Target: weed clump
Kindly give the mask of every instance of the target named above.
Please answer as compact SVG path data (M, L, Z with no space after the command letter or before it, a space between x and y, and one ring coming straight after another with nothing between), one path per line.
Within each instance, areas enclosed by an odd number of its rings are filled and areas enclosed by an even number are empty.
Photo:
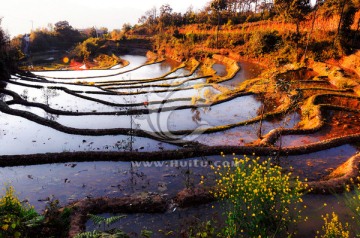
M304 189L304 185L300 182L298 178L293 178L291 173L286 174L282 173L282 167L272 164L271 159L261 162L259 158L253 159L246 157L243 159L234 158L235 167L223 167L214 168L215 172L218 176L217 183L217 187L214 193L215 197L223 200L226 208L226 226L222 233L226 237L273 237L276 235L289 233L288 228L290 224L296 223L302 218L300 206Z
M21 203L17 196L15 194L13 187L9 186L10 187L6 187L6 192L4 196L0 197L0 238L16 237L26 237L30 236L29 232L29 228L38 226L40 221L44 218L38 214L33 207L26 203Z
M329 213L324 216L322 216L322 217L324 221L324 225L322 227L323 235L319 236L322 238L334 238L339 237L344 238L348 238L350 237L349 226L346 222L344 226L339 219L337 214L333 212L331 217L331 219ZM317 233L321 233L318 230Z

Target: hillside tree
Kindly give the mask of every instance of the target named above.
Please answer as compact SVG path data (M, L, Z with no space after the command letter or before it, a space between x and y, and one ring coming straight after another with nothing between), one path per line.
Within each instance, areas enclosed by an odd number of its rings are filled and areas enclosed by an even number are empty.
M217 20L216 37L216 48L218 48L218 37L220 21L220 15L221 11L225 10L227 7L227 1L225 0L213 0L210 5L212 10L216 12L217 14L218 22Z
M300 23L304 20L306 16L309 12L311 8L310 7L310 1L308 0L274 0L274 6L278 14L287 22L294 23L296 26L296 32L298 37L300 34Z
M0 81L10 76L9 69L9 58L8 51L9 41L9 37L3 30L1 26L2 17L1 19L0 17Z

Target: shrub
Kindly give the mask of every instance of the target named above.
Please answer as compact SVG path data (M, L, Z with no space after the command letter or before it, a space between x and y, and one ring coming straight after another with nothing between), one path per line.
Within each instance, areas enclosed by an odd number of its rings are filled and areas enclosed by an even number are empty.
M235 167L218 168L215 172L219 177L216 181L217 183L217 188L214 192L215 197L221 198L229 209L226 212L226 226L223 232L225 237L267 237L287 233L289 224L295 223L301 219L301 211L298 207L302 201L301 197L304 187L297 178L291 179L291 173L283 175L281 167L272 164L270 159L261 163L259 158L253 159L246 157L243 159L234 159Z
M282 43L282 38L279 36L277 31L266 31L264 32L260 31L256 31L255 33L251 35L249 43L249 49L253 54L257 56L261 54L264 54L272 52L277 50Z
M343 52L343 51L338 43L334 45L332 41L326 40L322 41L312 42L309 46L309 50L314 53L313 54L314 60L319 61L323 61L327 60L331 58L338 58Z
M230 43L233 46L244 45L246 41L245 36L242 34L233 34L231 38Z
M0 198L0 237L2 238L13 237L25 237L29 236L29 227L34 227L38 225L44 218L38 214L33 207L26 203L22 204L14 193L13 187L6 187L6 194Z
M46 206L44 216L45 216L44 223L43 221L44 226L42 230L43 236L48 235L52 235L56 234L58 238L59 237L66 237L68 232L70 221L70 217L72 210L68 208L61 209L59 202L59 200L52 198Z
M99 38L89 38L83 42L78 44L74 49L72 52L73 55L83 60L85 59L86 60L93 56L99 51L100 47L100 42Z
M345 193L345 204L351 211L354 219L358 227L360 227L360 184L359 184L354 188L354 192L350 192L350 188L348 185L347 190L349 192ZM360 231L357 227L356 232L357 232L359 235ZM358 177L357 180L360 181L360 177Z

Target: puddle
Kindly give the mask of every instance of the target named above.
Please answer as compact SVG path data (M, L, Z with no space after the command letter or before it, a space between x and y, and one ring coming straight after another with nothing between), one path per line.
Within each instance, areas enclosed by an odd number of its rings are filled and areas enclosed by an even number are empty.
M249 95L247 96L238 97L230 101L213 106L211 106L207 112L200 116L203 120L207 121L212 125L214 124L219 125L230 124L247 120L253 118L257 116L257 112L261 105L261 102L257 101L255 95Z
M325 224L321 216L326 214L332 214L334 211L338 216L343 225L348 222L353 231L358 228L358 224L356 224L352 218L352 213L350 209L345 205L345 194L329 195L309 195L311 194L303 196L304 203L308 207L305 209L303 209L303 217L307 216L308 220L305 222L300 222L298 225L298 233L295 237L299 238L306 237L314 237L317 235L316 231L322 231L321 227ZM350 237L356 237L356 234L350 234L349 238ZM324 206L325 202L328 205Z
M116 86L114 87L103 87L103 88L113 92L119 93L120 95L133 94L137 94L156 93L162 93L160 92L170 93L178 91L181 89L183 91L190 90L192 89L186 89L191 86L193 85L189 82L186 83L178 86L169 87L153 86L150 87L142 86L138 88L120 88Z

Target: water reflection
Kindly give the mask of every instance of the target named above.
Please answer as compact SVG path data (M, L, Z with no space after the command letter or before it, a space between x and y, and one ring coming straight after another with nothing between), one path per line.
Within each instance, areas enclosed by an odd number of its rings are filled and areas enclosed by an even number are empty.
M0 101L4 102L13 100L13 97L9 95L0 93Z
M177 149L179 147L147 138L138 137L134 135L84 136L67 134L45 126L40 125L36 123L20 117L0 113L0 126L2 131L1 136L2 145L0 148L0 154L3 155L29 154L44 153L67 152L78 151L129 151L129 148L124 141L128 141L132 136L131 145L134 150L144 151L171 150Z
M256 64L245 61L238 62L240 69L238 73L234 76L234 78L228 81L222 82L221 85L224 85L234 87L238 85L246 80L250 79L255 78L259 75L260 75L263 70L264 69L260 66Z
M217 155L216 156L203 157L188 159L181 161L163 161L138 163L122 162L90 162L41 165L0 168L0 174L6 181L14 186L15 190L21 192L19 195L20 199L26 199L39 210L43 208L46 204L44 201L47 197L52 196L56 197L63 205L76 199L80 199L87 197L109 196L111 197L128 195L137 192L156 192L165 193L169 196L175 196L177 192L185 188L190 188L199 184L202 175L212 181L213 174L209 166L216 161L222 161L225 159ZM195 167L195 161L198 166Z

